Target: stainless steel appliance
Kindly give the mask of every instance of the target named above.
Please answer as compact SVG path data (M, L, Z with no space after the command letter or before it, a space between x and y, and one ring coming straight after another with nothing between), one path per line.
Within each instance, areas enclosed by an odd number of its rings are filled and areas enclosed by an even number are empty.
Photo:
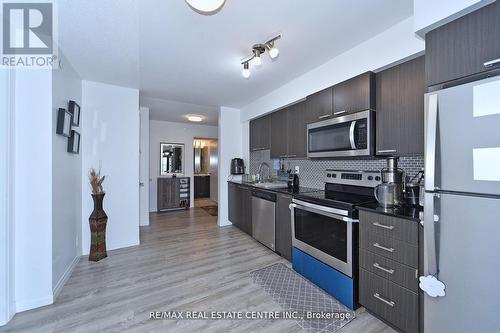
M352 308L356 307L356 301L358 234L358 212L355 205L376 201L373 195L373 187L380 183L380 172L346 171L329 170L325 171L325 190L295 195L291 205L293 260L294 269L328 291L343 303Z
M230 171L232 175L240 175L244 174L245 170L244 163L243 159L239 158L233 158L231 161L231 166Z
M276 194L271 192L253 189L252 192L252 236L261 243L274 251L275 249L275 216Z
M348 156L368 156L373 155L374 147L374 130L375 112L371 110L367 110L322 121L307 125L307 157L312 158L345 157Z
M424 292L424 332L499 332L500 318L496 313L500 298L498 254L500 250L500 96L500 77L497 76L425 94L425 194L424 227L425 242L424 257L424 274L420 279L420 287Z
M403 204L404 196L404 178L405 172L399 168L397 162L399 157L387 157L387 166L381 170L381 175L382 183L375 188L374 192L376 199L382 207L389 208Z

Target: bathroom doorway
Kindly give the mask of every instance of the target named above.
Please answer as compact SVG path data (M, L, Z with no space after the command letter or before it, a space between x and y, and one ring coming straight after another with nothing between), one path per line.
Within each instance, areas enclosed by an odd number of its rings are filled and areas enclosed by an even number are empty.
M218 182L218 143L217 139L209 138L199 138L195 137L193 142L194 166L194 184L193 188L195 201L195 207L202 208L212 215L217 214Z

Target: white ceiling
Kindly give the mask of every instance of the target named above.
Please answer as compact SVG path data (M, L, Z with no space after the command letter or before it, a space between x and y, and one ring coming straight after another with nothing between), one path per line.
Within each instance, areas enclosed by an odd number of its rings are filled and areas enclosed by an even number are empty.
M266 94L343 52L385 30L400 21L412 15L412 0L271 0L227 0L222 10L213 16L203 16L191 10L183 0L59 0L59 38L61 49L80 75L85 79L138 88L141 92L141 105L150 106L152 114L155 118L174 121L188 112L206 115L208 120L212 118L214 107L221 106L241 107ZM277 43L280 50L279 60L273 62L265 55L262 68L252 70L252 77L248 80L242 79L240 60L250 54L251 45L264 41L280 32L284 37ZM187 103L182 105L171 101ZM373 50L375 57L378 50Z
M150 109L150 119L174 122L184 122L194 124L212 125L215 126L218 124L218 107L212 106L206 106L194 104L148 97L140 97L140 105ZM203 117L203 121L199 123L187 121L187 115L200 115Z

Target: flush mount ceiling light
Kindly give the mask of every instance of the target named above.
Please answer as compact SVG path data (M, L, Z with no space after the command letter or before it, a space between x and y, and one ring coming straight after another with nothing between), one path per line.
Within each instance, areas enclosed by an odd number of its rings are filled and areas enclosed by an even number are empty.
M187 118L189 121L196 122L200 122L204 119L200 116L194 115L188 115Z
M205 15L212 15L218 12L223 6L225 2L225 0L185 0L186 2L192 9L200 14Z
M252 50L252 55L249 56L241 60L241 64L243 65L242 76L246 79L250 78L250 73L249 64L258 67L262 65L261 55L268 51L270 57L273 61L278 57L279 53L279 49L276 47L275 42L282 37L279 35L261 44L257 44L253 45Z

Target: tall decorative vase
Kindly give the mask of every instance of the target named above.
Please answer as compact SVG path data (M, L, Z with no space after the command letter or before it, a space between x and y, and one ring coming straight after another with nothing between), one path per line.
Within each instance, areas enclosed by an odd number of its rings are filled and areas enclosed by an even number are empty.
M106 214L103 209L103 200L106 193L102 193L98 194L91 194L94 202L94 209L89 218L90 229L91 233L91 242L89 260L92 261L98 261L106 257L107 257L105 236L106 230L107 220L108 218Z

